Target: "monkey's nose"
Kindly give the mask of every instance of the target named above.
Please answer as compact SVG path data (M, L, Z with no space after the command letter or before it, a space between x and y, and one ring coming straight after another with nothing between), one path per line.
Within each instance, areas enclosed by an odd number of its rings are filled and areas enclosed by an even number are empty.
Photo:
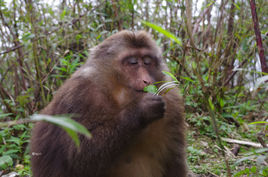
M150 81L144 80L142 81L146 84L144 85L148 85L152 84Z

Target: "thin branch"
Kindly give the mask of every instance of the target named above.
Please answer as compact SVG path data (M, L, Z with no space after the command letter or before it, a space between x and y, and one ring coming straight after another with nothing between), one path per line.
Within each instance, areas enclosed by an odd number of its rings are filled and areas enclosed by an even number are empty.
M258 148L264 147L259 143L251 142L249 141L239 140L227 138L221 138L222 140L227 142L230 143L238 144L250 146ZM268 144L267 145L268 147Z
M13 110L12 106L6 101L7 97L8 99L12 99L12 98L9 94L4 88L0 82L0 96L3 102L3 103L5 106L8 112L13 113L15 115L17 114L15 110Z
M9 31L13 38L13 42L15 46L19 46L22 45L18 37L18 32L16 30L16 20L14 23L14 27L11 27L7 22L4 16L2 11L0 11L0 15L2 22L9 30ZM17 61L19 64L19 69L21 77L22 88L25 90L28 90L26 89L26 85L25 76L26 74L23 69L24 61L24 54L21 48L22 47L18 47L18 54Z
M15 49L18 49L24 46L25 45L21 44L20 45L10 48L3 52L0 52L0 56L1 55L17 50Z
M265 148L267 148L268 146L268 144L266 144L262 137L265 137L265 134L261 132L259 134L258 132L257 138L261 145Z
M254 29L256 37L256 40L258 48L259 55L261 64L262 72L268 73L268 69L265 58L264 54L264 50L262 42L261 33L259 27L258 17L257 14L256 9L256 5L255 0L250 0L251 11L253 23L254 25Z
M226 157L226 152L225 154L224 147L222 142L222 138L220 137L219 130L216 120L215 114L214 112L209 105L209 101L207 99L207 105L211 119L214 131L216 135L216 139L218 142L219 147L220 145L220 150L224 159L226 166L227 172L227 176L230 177L231 177L231 171L228 160Z
M188 35L190 39L190 43L195 49L196 47L194 42L192 27L192 0L186 0L185 3L186 9L185 18L184 18L186 25L186 30Z
M234 71L231 75L226 81L226 83L225 81L223 85L225 86L228 85L228 84L232 79L234 76L238 71L237 69L236 71ZM246 59L237 67L240 68L248 61Z

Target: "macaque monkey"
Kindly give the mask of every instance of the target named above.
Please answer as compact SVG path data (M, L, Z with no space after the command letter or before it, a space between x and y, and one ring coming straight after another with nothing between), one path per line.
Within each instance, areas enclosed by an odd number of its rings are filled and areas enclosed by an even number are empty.
M161 51L149 34L143 31L134 32L128 31L122 31L108 38L92 49L89 58L85 64L79 69L61 86L48 106L42 110L40 114L53 115L73 115L73 119L85 126L93 134L91 139L79 134L80 146L77 148L72 140L63 129L55 125L44 122L36 123L32 132L31 145L31 161L33 177L186 177L187 173L185 154L185 128L183 103L177 89L173 89L160 96L144 92L144 87L159 81L166 81L170 80L161 72L168 69L162 58Z

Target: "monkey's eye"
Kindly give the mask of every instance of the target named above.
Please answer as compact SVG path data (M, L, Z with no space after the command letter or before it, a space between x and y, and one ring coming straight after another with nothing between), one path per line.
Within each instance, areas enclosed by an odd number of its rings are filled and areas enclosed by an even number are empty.
M152 63L152 59L149 57L145 57L144 56L143 61L145 65L150 65Z
M134 65L138 64L138 59L134 57L130 57L127 61L130 65Z

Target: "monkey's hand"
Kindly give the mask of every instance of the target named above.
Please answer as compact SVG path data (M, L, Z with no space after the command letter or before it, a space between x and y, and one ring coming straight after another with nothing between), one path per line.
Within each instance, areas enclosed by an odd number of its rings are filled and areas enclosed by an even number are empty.
M140 103L140 110L142 110L141 122L145 124L147 124L153 121L164 117L165 109L165 104L163 98L160 96L153 95L149 93L147 93L141 98Z

